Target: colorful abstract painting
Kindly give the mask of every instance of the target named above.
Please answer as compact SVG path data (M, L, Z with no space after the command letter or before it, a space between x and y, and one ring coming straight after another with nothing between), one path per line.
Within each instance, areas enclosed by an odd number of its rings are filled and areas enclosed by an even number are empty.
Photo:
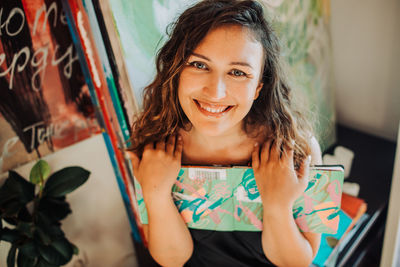
M252 168L235 167L231 168L206 168L193 167L191 168L182 168L172 190L173 199L181 215L189 228L206 230L227 231L262 231L263 206L260 195L258 191ZM343 169L339 167L316 167L311 169L308 187L300 198L295 201L293 208L293 216L300 230L304 232L327 233L335 233L338 227L343 179ZM136 180L135 186L142 224L147 224L147 213L140 185Z
M0 173L6 171L89 137L100 131L95 115L88 88L81 70L68 28L66 19L62 9L61 1L57 0L17 0L13 1L2 1L0 5L0 139Z
M313 264L319 267L332 267L337 266L336 261L339 254L337 247L342 245L338 243L348 230L352 222L352 218L348 215L342 210L340 210L339 215L340 220L338 230L335 234L321 234L321 241L318 252L313 260Z
M267 14L273 23L274 28L281 40L283 51L283 56L286 60L288 67L288 73L291 80L292 87L304 95L308 102L310 113L310 117L315 118L315 129L323 151L335 142L336 135L335 130L335 114L332 63L332 52L329 19L330 21L330 0L262 0L261 2L265 4Z
M329 0L259 0L264 4L267 15L271 20L282 43L283 55L287 62L289 75L291 79L292 87L303 95L310 110L310 117L315 118L315 124L316 134L323 149L327 148L335 142L335 121L334 96L332 87L331 54L331 44L329 26ZM167 26L177 18L181 12L199 0L110 0L110 4L114 17L116 29L118 31L129 74L139 106L141 102L143 88L151 82L155 73L155 55L167 38Z

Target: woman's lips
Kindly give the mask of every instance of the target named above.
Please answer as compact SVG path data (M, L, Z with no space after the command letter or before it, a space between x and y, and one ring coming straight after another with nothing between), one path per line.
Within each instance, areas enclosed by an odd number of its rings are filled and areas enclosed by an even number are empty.
M219 105L207 103L198 100L194 100L194 101L200 112L209 117L219 117L223 116L229 111L230 111L233 106L227 105Z

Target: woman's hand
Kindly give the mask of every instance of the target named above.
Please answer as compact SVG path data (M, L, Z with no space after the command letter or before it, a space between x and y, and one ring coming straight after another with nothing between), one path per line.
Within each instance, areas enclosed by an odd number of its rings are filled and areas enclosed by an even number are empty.
M293 213L292 208L295 200L303 193L307 186L309 173L310 156L305 159L298 170L294 169L293 150L288 147L283 147L283 152L281 152L280 145L268 141L260 147L256 146L253 152L252 161L256 181L262 200L264 208L263 214L262 246L265 254L271 262L278 266L309 266L319 247L320 234L310 233L301 233L293 217ZM310 142L311 153L313 160L313 164L321 164L321 155L318 143L314 137Z
M152 195L158 196L172 193L171 189L179 173L181 166L181 159L183 143L180 136L171 136L165 141L160 141L156 143L147 144L144 148L141 161L135 153L129 152L134 170L134 175L138 180L142 188L144 198L145 196Z
M145 146L141 160L133 152L129 152L132 162L135 176L138 180L142 188L143 196L148 216L148 224L143 226L143 228L149 251L154 260L161 266L183 266L189 259L193 252L193 242L189 230L175 205L171 195L171 189L178 176L181 166L181 159L183 143L181 138L174 136L170 136L167 140L149 144Z
M252 165L257 185L264 207L268 207L268 210L280 212L282 209L291 211L294 202L305 190L308 184L309 166L311 157L310 156L305 159L297 172L294 167L293 150L287 147L286 146L282 153L279 145L267 140L262 146L256 145L252 155Z

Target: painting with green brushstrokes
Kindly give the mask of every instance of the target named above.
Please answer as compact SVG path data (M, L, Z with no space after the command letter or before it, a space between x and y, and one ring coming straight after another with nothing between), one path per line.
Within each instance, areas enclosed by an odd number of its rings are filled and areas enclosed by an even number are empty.
M264 207L256 183L253 170L249 167L233 166L235 167L186 166L181 169L172 189L172 195L175 204L188 227L194 229L220 231L262 231L263 211ZM293 216L299 229L304 232L325 233L336 233L339 221L339 213L340 209L344 171L342 166L335 165L333 166L311 166L308 186L302 195L293 204ZM137 202L139 209L139 216L142 224L148 224L147 212L139 182L135 178L135 189Z
M329 0L259 0L264 4L267 16L272 23L282 43L282 53L286 61L292 87L305 97L310 112L316 119L315 127L317 136L323 150L327 148L335 142L335 126L334 94L332 86L332 69L331 44L329 28L329 10L330 4ZM155 74L155 55L165 41L167 37L167 26L174 21L185 9L199 0L110 0L110 4L119 36L134 93L140 106L143 88L151 82Z

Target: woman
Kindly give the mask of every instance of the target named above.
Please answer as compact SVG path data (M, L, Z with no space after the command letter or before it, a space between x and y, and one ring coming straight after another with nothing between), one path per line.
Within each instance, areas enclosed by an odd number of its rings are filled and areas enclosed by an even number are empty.
M145 89L143 111L133 124L132 151L131 155L135 175L141 185L148 215L148 225L143 225L150 253L157 262L164 266L261 266L267 265L290 266L308 266L317 252L321 235L313 233L301 233L296 226L292 212L292 204L306 188L309 165L321 163L321 152L304 115L293 106L290 89L280 68L279 45L278 40L264 17L261 5L255 1L220 0L216 1L205 0L186 10L179 18L169 39L159 52L157 59L157 74L155 80ZM188 229L172 200L171 190L182 164L221 165L244 165L251 164L263 205L263 230L259 232L216 232Z

